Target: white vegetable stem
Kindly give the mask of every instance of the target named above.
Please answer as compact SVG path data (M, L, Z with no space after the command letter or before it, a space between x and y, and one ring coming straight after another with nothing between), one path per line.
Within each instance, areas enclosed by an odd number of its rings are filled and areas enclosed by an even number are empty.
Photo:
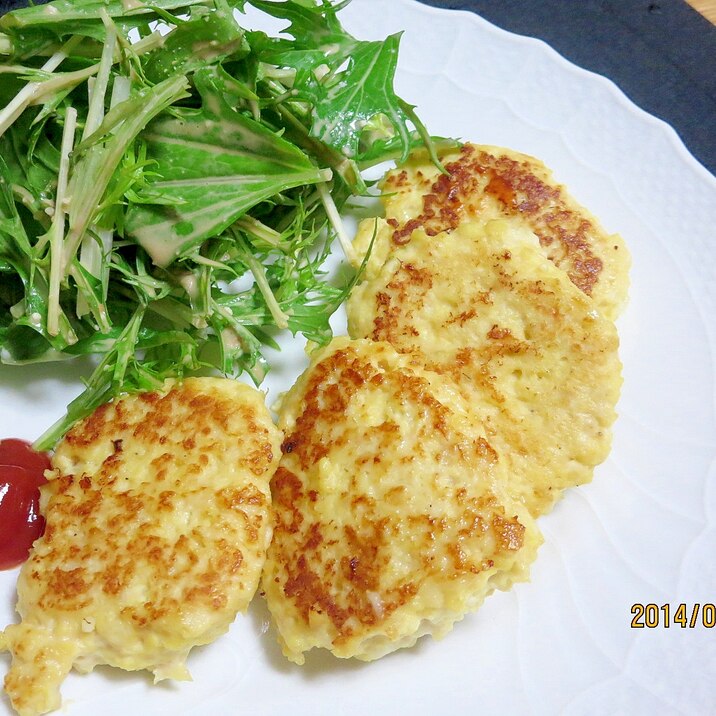
M327 216L338 238L345 256L348 261L351 265L355 265L357 261L356 254L351 241L346 231L342 220L326 183L318 183L317 187L320 197L326 211Z
M279 247L282 238L280 233L269 227L253 217L245 215L236 221L236 226L247 234L263 241L273 247Z
M61 145L60 165L54 215L49 233L50 247L50 268L48 306L47 329L48 333L54 336L59 333L60 309L59 299L60 289L60 284L64 274L63 257L63 244L65 221L65 211L64 202L68 183L69 157L73 147L77 120L77 110L70 106L66 112Z
M125 104L134 104L104 141L90 146L75 165L71 182L72 201L69 213L69 229L64 247L65 266L69 266L76 254L87 230L95 218L95 213L103 195L127 148L142 129L154 115L180 98L185 97L189 82L184 75L178 75L157 84L143 96L137 96Z
M82 137L83 142L99 128L104 118L104 104L114 59L115 48L117 43L117 35L115 26L103 8L100 12L106 31L106 36L97 76L94 81L89 83L89 102L88 113ZM113 236L112 229L103 229L93 226L90 231L83 237L80 250L80 264L102 282L102 302L106 301L106 295L109 267L104 258L111 251ZM130 84L126 78L118 76L115 80L111 101L110 108L129 97ZM89 305L83 291L77 291L76 314L81 317L89 312Z
M102 9L100 13L106 30L106 36L96 79L90 84L88 113L82 137L83 141L89 137L100 125L104 117L104 103L114 58L114 54L117 38L116 31L106 11Z
M11 126L27 107L44 101L46 97L66 88L70 88L91 77L99 71L101 63L97 63L86 68L72 72L60 73L42 82L30 82L0 111L0 137ZM72 51L77 43L83 38L79 35L72 38L57 52L50 57L41 69L49 73L53 72ZM140 55L162 45L163 39L160 34L155 32L133 45L132 50L136 55Z
M46 87L51 80L43 82L30 82L12 99L0 113L0 137L7 129L38 96L44 94ZM51 73L63 62L78 43L82 37L74 36L60 50L52 55L44 64L41 69L46 72Z
M253 275L257 285L265 300L268 308L278 328L282 330L288 328L288 316L281 308L268 282L263 264L256 258L250 248L242 238L237 235L237 237L243 250L242 260L245 262Z

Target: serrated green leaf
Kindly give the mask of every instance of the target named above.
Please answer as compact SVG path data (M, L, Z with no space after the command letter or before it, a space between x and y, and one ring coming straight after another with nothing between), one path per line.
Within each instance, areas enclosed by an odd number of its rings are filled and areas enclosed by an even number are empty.
M211 235L220 233L255 205L291 187L313 184L326 179L326 175L308 159L304 153L251 118L236 112L225 100L221 76L211 68L195 72L195 82L202 96L202 108L197 110L178 110L173 117L163 117L152 123L141 135L147 146L147 157L155 163L156 172L161 178L147 182L150 189L174 200L174 206L132 205L127 212L126 229L160 266L166 266Z
M143 65L145 76L150 82L158 82L178 74L188 74L209 64L223 60L230 56L235 60L239 60L246 56L250 50L243 33L230 12L216 12L200 15L180 24L166 36L161 52L151 53Z
M379 117L384 117L393 131L400 139L404 155L409 151L410 139L409 119L394 91L393 84L397 63L400 35L396 34L381 42L363 43L354 49L347 68L324 84L317 85L312 82L305 86L296 88L302 97L308 96L313 105L313 119L311 134L349 158L359 159L361 152L361 138L367 126Z

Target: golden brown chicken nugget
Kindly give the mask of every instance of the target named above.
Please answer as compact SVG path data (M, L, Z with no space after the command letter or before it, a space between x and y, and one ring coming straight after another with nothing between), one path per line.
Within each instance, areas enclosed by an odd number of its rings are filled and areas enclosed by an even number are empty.
M277 523L261 583L286 657L303 664L305 652L317 646L331 650L337 656L370 660L415 643L424 634L443 635L467 612L475 610L494 589L508 589L514 581L524 580L542 537L524 507L505 495L502 457L492 448L474 413L470 413L451 381L423 369L418 362L399 354L389 344L340 338L313 354L310 366L283 400L279 424L285 432L282 461L271 483Z
M256 589L271 535L269 481L280 456L280 436L265 406L263 393L236 381L214 378L198 378L167 386L163 391L130 395L103 406L69 430L53 457L54 476L42 490L42 510L48 520L44 535L35 544L19 575L17 608L22 622L5 628L4 647L12 653L12 664L4 683L13 707L23 716L45 713L60 706L59 686L72 667L84 673L103 663L129 670L149 669L157 679L189 679L185 661L192 646L209 643L228 630L237 613L246 609Z
M621 383L621 366L618 356L618 337L613 323L600 316L592 301L544 256L530 231L503 220L486 224L464 222L452 231L429 236L421 228L414 231L408 244L394 246L389 225L381 223L363 282L356 287L347 305L350 336L390 342L399 352L423 356L428 367L452 378L469 401L485 417L488 440L509 465L507 476L512 493L524 502L534 516L548 511L564 489L590 481L594 467L608 456ZM362 252L371 232L364 228L357 243Z
M390 227L392 242L396 245L407 243L415 229L422 228L429 236L452 231L465 222L506 219L518 228L527 228L538 237L540 250L557 266L562 269L579 289L594 299L596 306L605 317L614 320L626 303L630 257L620 235L607 233L594 215L572 198L565 186L555 181L551 171L538 159L509 149L468 143L441 156L446 172L441 174L424 153L418 152L404 165L388 173L382 183L385 218Z

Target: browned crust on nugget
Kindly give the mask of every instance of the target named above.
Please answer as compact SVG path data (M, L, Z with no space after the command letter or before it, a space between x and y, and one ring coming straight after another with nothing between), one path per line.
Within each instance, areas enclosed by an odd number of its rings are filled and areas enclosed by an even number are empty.
M571 281L587 295L591 295L604 267L602 259L592 249L598 244L597 235L602 232L584 212L576 209L563 187L548 182L547 172L536 161L526 156L520 161L507 156L485 151L471 144L461 146L458 158L445 164L446 174L441 174L432 182L423 177L426 187L421 215L401 223L393 217L387 220L393 229L392 240L397 245L406 243L415 230L421 228L430 236L455 229L465 217L479 217L479 199L486 194L497 202L505 216L520 216L526 220L553 262L566 271ZM408 180L406 171L388 175L383 189L386 194L403 188Z
M469 478L478 482L495 467L499 457L484 437L470 438L455 432L455 415L436 398L426 377L408 368L408 359L400 357L384 344L374 344L376 355L368 361L362 352L369 343L346 343L313 365L301 394L301 409L282 444L283 460L271 483L276 518L270 559L281 566L281 575L273 575L272 581L308 629L316 616L329 619L334 631L332 643L335 648L360 633L390 619L392 614L412 601L425 580L440 574L440 580L454 581L492 569L500 554L521 550L526 529L514 514L508 513L487 485L477 491ZM352 515L349 523L335 524L315 515L312 505L324 498L310 477L323 459L345 449L354 456L344 467L350 474L399 467L417 470L413 485L396 486L378 500L350 483L340 499ZM454 520L428 513L411 513L404 520L386 516L386 500L403 510L427 463L463 467L470 490L457 480L449 490L457 511ZM405 426L386 420L374 425L349 427L346 418L355 394L376 389L389 394L392 406L408 405L421 419L413 424L415 435L407 435ZM420 567L401 579L391 578L393 546L407 529L412 537ZM476 550L476 543L494 544L493 552ZM407 440L412 448L406 454L396 447ZM380 594L380 612L370 596ZM424 445L440 446L434 455ZM435 489L427 475L425 490ZM364 451L352 449L359 445L369 446ZM376 477L376 490L384 489ZM430 442L438 434L442 439Z

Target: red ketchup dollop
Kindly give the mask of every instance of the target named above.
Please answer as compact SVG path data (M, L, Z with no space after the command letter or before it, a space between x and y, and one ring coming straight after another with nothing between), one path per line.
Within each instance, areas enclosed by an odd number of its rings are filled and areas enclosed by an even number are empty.
M43 534L45 521L39 510L40 485L45 484L44 471L50 468L49 455L33 450L29 443L16 439L0 439L0 569L8 569L16 567L26 560L33 542Z

